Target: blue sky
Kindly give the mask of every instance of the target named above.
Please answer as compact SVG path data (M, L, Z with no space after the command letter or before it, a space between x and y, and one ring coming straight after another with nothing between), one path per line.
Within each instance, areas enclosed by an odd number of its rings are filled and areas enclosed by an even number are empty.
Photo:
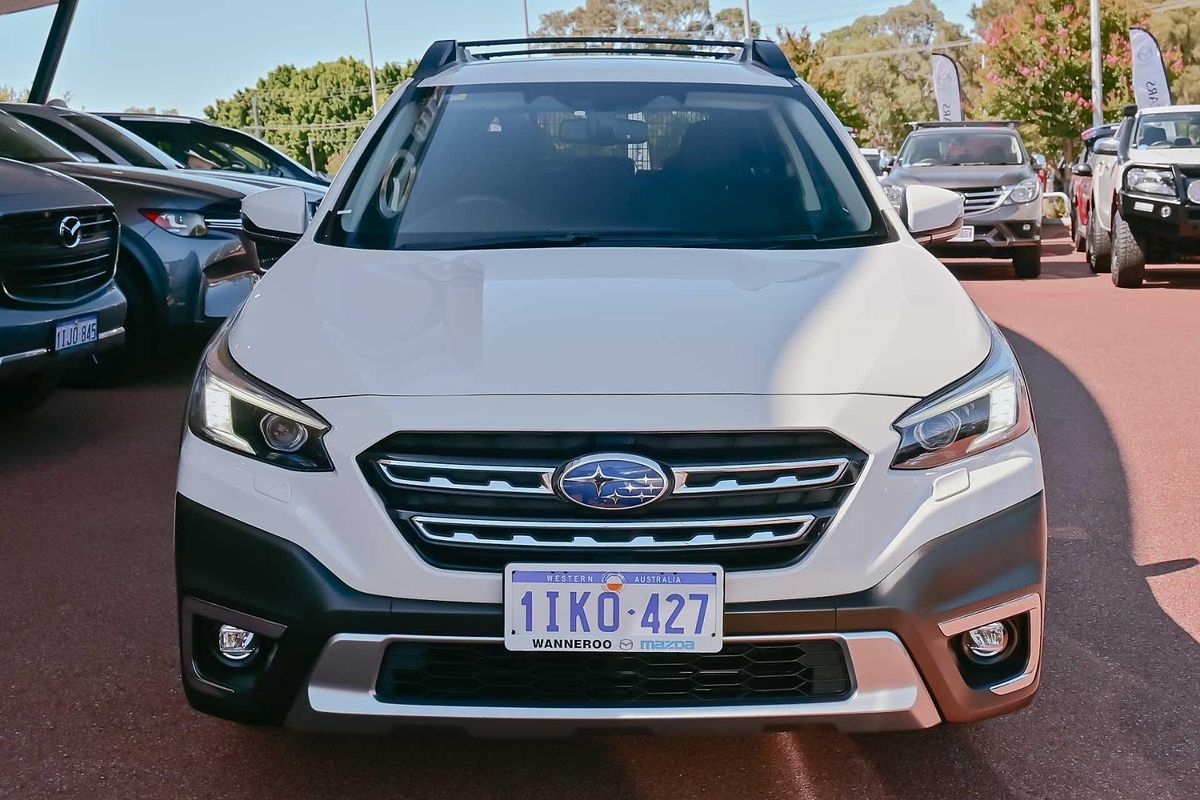
M199 114L214 98L228 96L282 62L301 66L346 55L367 58L361 0L213 0L181 6L149 0L82 0L54 88L55 97L69 91L73 106L95 110L120 110L130 106L176 107L185 113ZM522 0L370 0L376 61L401 60L418 56L431 41L440 38L472 38L522 36ZM898 3L887 0L847 0L833 3L810 0L751 0L752 15L771 33L778 24L821 32ZM54 12L48 8L0 16L0 84L24 89L30 83ZM532 26L536 27L538 13L578 5L581 0L528 0ZM966 24L971 0L940 0L939 5L951 19ZM737 4L738 0L712 0L713 9Z

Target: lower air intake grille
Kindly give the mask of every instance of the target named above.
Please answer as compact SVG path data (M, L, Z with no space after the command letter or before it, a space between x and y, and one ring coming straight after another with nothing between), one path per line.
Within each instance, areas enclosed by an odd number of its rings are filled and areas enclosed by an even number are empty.
M833 640L807 640L794 642L729 644L716 654L639 654L554 652L550 653L509 652L499 643L396 642L386 649L376 687L377 699L396 704L574 707L652 706L675 707L840 700L850 694L851 684L843 647Z

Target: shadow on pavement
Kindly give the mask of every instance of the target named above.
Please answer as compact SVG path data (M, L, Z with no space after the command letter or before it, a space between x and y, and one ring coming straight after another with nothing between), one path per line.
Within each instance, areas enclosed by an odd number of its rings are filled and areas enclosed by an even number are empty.
M859 750L898 797L959 798L985 790L987 796L1195 798L1200 795L1200 746L1195 727L1200 714L1200 695L1195 684L1200 645L1162 610L1148 587L1146 576L1191 566L1195 560L1145 567L1133 562L1130 504L1120 453L1097 403L1075 375L1052 355L1029 340L1006 330L1028 377L1034 399L1046 473L1050 535L1047 635L1041 691L1033 706L1012 716L969 726L944 726L925 732L855 737Z

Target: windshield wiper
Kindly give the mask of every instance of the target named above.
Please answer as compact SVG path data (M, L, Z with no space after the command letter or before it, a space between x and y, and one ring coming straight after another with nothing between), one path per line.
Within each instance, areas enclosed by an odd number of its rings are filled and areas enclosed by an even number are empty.
M568 233L559 235L515 235L461 240L433 241L417 241L397 245L398 250L457 250L545 248L580 246L596 242L600 237L594 234Z

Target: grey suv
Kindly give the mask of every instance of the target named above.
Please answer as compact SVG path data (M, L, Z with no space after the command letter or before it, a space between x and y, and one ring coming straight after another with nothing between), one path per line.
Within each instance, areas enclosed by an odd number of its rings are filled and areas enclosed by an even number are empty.
M957 236L932 248L938 255L1011 258L1018 278L1037 278L1041 271L1041 187L1033 162L1012 122L916 123L899 151L894 167L883 182L890 200L896 205L906 186L917 184L937 186L959 192L965 199L964 225Z
M113 281L120 228L110 202L77 181L40 167L0 158L0 301L0 419L32 409L47 397L69 365L121 344L124 332L125 300ZM8 132L0 119L0 148L8 142ZM16 154L35 159L36 153L20 151Z

